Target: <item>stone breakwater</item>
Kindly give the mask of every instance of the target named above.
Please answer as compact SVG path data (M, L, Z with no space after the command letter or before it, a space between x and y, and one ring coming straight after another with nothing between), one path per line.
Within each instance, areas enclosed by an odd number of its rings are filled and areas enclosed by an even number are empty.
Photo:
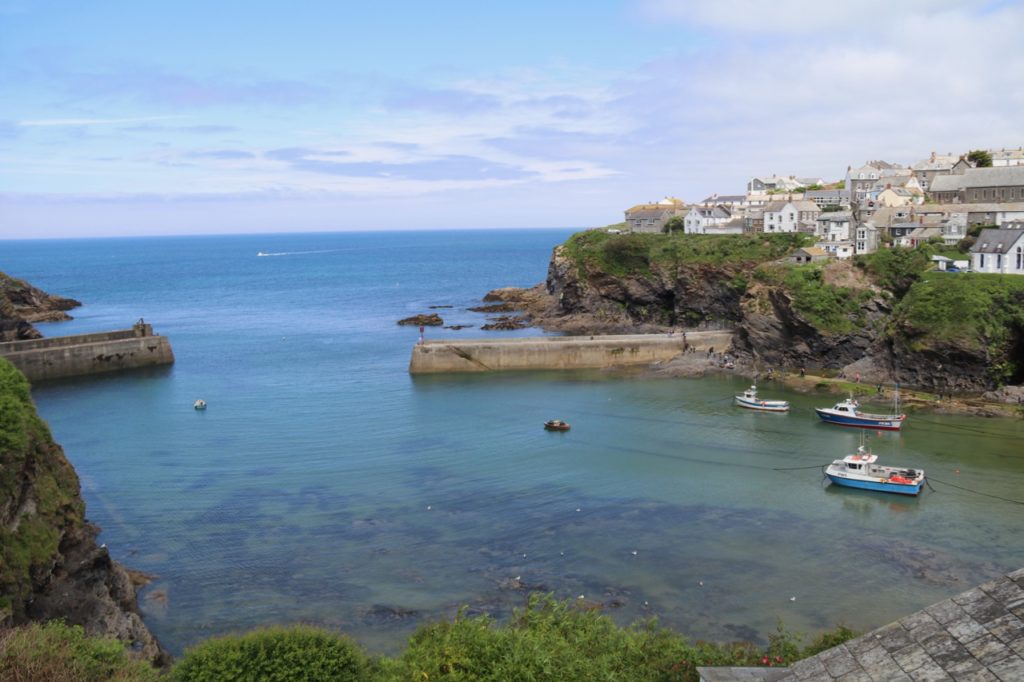
M4 357L22 372L31 381L96 374L112 371L173 363L174 357L169 340L153 333L151 324L138 323L130 329L106 332L0 343L0 357Z
M648 365L669 360L682 354L687 344L699 352L713 348L720 351L730 347L732 331L703 331L671 334L651 334L542 337L502 339L446 340L427 341L413 347L409 368L411 374L501 371L592 369Z

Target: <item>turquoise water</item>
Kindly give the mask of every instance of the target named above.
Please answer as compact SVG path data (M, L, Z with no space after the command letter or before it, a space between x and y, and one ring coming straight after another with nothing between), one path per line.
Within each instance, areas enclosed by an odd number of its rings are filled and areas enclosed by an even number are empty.
M829 487L815 467L854 450L860 432L817 423L811 409L831 401L763 385L762 394L793 401L791 414L756 414L730 404L747 382L727 375L689 381L592 372L410 377L406 368L417 331L394 322L438 304L447 324L482 324L485 316L464 310L491 288L542 282L552 247L571 234L565 229L488 232L368 233L17 242L0 242L0 270L85 302L71 322L41 326L47 336L126 327L141 316L170 338L178 361L170 368L43 384L32 391L38 407L79 472L90 516L116 559L157 577L141 594L145 620L174 653L207 636L273 622L315 622L347 631L375 652L395 652L419 623L453 614L460 605L501 618L523 603L528 588L601 603L622 624L649 615L696 638L762 639L781 617L790 628L813 633L841 621L858 629L881 625L1024 563L1024 507L935 484L937 492L913 499ZM902 434L868 434L881 462L923 468L936 479L1010 498L1024 498L1024 422L915 414ZM540 424L553 416L572 422L570 433L545 433ZM428 336L476 337L487 333L428 329ZM191 408L200 396L210 404L204 413Z

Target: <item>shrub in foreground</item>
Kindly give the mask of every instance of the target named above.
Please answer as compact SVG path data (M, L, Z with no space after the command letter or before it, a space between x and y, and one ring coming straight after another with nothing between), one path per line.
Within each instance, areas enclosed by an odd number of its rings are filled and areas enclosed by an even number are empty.
M157 672L146 662L130 658L122 643L112 638L87 637L80 626L67 626L57 620L44 624L34 623L0 632L0 682L153 682L159 678Z
M358 682L380 679L375 663L349 638L309 626L297 625L262 629L237 636L227 636L210 639L187 651L183 658L173 667L172 680L184 682L245 682L257 680L268 682Z

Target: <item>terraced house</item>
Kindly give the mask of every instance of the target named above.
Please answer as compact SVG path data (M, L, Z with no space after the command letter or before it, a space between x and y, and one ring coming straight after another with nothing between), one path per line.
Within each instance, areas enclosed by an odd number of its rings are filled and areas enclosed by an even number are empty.
M972 168L959 175L937 176L932 182L929 194L933 201L941 203L991 203L1020 202L1024 201L1024 166L1005 166L1007 167Z
M976 242L970 249L972 271L979 272L1024 275L1024 222L1014 222L997 229L983 229Z

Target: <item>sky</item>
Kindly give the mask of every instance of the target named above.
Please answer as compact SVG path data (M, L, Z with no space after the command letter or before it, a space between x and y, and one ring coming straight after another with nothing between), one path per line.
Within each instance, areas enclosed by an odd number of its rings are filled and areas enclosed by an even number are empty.
M772 174L841 179L847 167L877 158L907 165L936 153L1024 146L1024 0L862 0L846 3L765 0L404 1L125 0L0 0L0 239L258 232L599 226L620 221L627 207L673 195L694 203L713 193L740 194L751 176Z

